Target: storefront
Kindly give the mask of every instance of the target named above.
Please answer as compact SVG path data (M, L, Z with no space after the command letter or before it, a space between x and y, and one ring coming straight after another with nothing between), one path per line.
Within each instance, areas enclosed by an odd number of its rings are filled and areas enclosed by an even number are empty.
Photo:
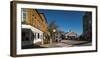
M42 42L43 36L43 32L36 28L29 25L27 25L23 24L22 27L22 46L34 44L38 42Z

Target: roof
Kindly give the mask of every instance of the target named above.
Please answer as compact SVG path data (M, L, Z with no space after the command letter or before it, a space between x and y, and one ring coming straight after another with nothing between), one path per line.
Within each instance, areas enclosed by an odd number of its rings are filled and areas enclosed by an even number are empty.
M68 32L64 34L67 36L77 36L77 33L73 32Z

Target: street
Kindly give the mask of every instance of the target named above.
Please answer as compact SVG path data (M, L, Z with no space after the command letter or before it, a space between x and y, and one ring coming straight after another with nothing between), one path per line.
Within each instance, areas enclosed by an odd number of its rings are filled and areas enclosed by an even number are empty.
M61 42L57 43L47 44L39 45L42 47L52 48L53 47L68 47L81 46L90 46L91 44L91 42L86 41L82 41L70 40L61 40Z

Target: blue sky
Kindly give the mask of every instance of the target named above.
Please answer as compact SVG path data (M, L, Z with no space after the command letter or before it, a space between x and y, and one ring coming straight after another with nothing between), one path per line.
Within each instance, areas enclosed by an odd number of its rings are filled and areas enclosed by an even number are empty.
M71 11L65 10L67 11L61 10L48 10L44 9L46 10L40 9L37 10L41 13L44 13L45 16L48 23L48 24L53 21L56 21L56 23L59 27L59 30L66 32L68 32L69 28L72 32L76 32L79 36L83 31L83 24L82 20L83 22L83 17L85 13L86 12L80 11Z

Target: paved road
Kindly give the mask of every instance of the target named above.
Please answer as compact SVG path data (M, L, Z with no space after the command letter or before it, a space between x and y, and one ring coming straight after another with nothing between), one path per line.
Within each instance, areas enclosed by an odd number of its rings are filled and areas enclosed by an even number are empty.
M82 41L70 40L61 40L61 42L57 43L48 44L40 45L42 47L46 47L50 48L55 47L67 47L80 46L87 46L91 45L91 43L86 41Z

